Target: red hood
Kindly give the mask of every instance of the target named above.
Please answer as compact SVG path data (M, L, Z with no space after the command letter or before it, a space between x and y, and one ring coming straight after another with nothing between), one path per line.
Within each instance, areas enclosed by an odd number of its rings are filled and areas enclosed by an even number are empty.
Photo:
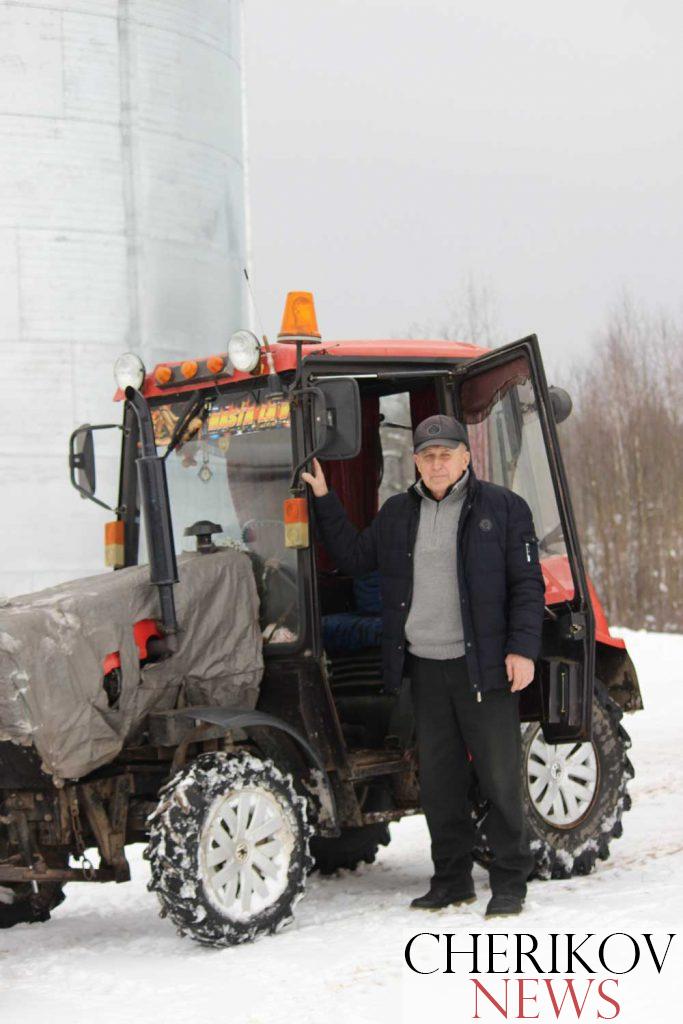
M574 592L573 580L567 556L550 556L542 560L541 565L546 587L546 604L550 605L572 599ZM606 616L591 580L587 578L588 588L595 617L596 629L596 640L620 648L625 648L626 644L622 639L611 636Z

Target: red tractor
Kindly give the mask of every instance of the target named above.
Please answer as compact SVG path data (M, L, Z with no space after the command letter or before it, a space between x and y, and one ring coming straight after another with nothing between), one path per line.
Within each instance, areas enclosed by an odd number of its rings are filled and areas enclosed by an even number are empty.
M467 425L476 474L521 493L533 511L547 593L542 653L520 705L525 798L538 879L565 878L589 872L621 833L631 769L622 714L643 707L635 671L622 641L611 636L602 608L584 570L556 426L572 411L568 394L547 384L535 335L492 351L449 341L322 341L309 293L291 293L277 344L240 330L224 355L157 366L148 374L133 354L116 364L123 421L116 427L79 427L69 443L72 481L83 496L106 505L96 493L95 440L105 428L121 432L120 490L106 533L106 555L113 572L14 600L0 610L0 926L48 918L67 881L125 881L129 876L125 845L143 840L162 914L204 945L231 945L274 931L287 922L313 868L325 873L371 861L390 837L388 823L420 812L419 778L408 686L397 695L384 694L380 668L381 611L376 578L347 579L330 562L309 521L310 499L299 473L316 454L355 525L367 526L386 497L414 482L411 435L416 423L436 412L452 413ZM478 858L487 863L486 812L472 777L473 810L479 826ZM100 856L96 866L84 854L95 846Z

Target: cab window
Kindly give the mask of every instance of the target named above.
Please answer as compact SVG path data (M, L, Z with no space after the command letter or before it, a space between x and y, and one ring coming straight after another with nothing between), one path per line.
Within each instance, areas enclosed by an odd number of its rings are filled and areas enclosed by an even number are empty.
M556 497L528 360L523 354L513 361L478 374L463 383L460 393L461 416L467 426L475 472L479 478L504 486L521 495L531 507L535 527L539 556L551 578L555 577L563 589L562 597L572 594L574 587L558 503Z

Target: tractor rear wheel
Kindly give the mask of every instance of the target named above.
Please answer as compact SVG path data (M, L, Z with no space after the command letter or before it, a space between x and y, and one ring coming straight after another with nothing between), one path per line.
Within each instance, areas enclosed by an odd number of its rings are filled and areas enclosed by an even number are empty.
M627 752L632 743L621 723L623 712L600 682L596 680L593 709L593 738L590 742L571 744L547 744L538 723L522 725L522 754L523 796L531 848L536 863L530 878L563 879L590 873L599 859L606 860L610 854L610 841L622 835L622 815L632 804L626 786L635 773ZM474 857L486 866L492 859L485 832L486 804L477 809L478 846Z
M385 823L376 823L371 825L343 828L339 837L314 837L311 841L311 851L314 862L314 869L325 875L330 875L341 868L353 870L361 863L374 863L380 845L388 845L390 841L389 826Z

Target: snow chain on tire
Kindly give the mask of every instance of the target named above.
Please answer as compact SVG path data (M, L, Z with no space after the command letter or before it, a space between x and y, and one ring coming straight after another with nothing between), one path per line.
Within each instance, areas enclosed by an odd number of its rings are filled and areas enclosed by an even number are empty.
M149 817L149 842L144 855L152 867L148 890L156 892L161 904L161 916L169 916L183 934L209 946L228 946L251 941L264 934L274 933L292 920L292 910L304 892L306 877L312 866L309 845L312 829L307 817L307 800L296 792L291 775L283 773L272 761L240 750L236 753L204 753L174 776L160 791L160 804Z
M596 770L595 792L589 806L573 826L557 827L543 817L531 796L527 782L527 759L530 748L541 727L535 722L522 726L523 796L531 849L536 862L531 878L548 879L564 879L590 873L599 859L608 860L610 841L622 836L622 815L631 808L631 799L627 791L628 783L635 773L627 752L632 743L621 723L623 711L610 696L602 683L596 680L593 710L593 738L592 748ZM476 810L478 837L475 858L484 865L490 864L491 854L485 834L485 814L488 806L480 803ZM561 745L570 750L571 745Z

